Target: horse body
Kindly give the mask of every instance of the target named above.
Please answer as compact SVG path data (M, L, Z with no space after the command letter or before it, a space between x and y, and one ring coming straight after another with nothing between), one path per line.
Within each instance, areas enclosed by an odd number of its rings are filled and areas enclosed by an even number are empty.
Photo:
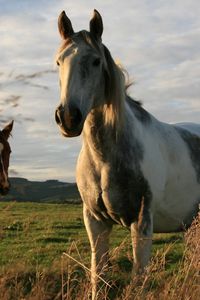
M153 218L153 232L166 232L179 231L186 226L190 225L193 218L198 209L198 204L200 200L200 184L198 181L198 175L195 169L188 146L179 133L179 128L188 131L188 134L192 134L190 127L194 128L199 135L195 135L199 140L199 148L200 146L200 126L194 124L175 125L171 125L160 122L149 114L149 118L148 122L137 119L133 104L130 108L127 102L125 114L126 114L127 125L125 131L119 135L116 142L114 134L105 132L105 128L99 129L98 122L101 120L95 120L93 115L89 116L85 123L83 131L83 146L78 160L77 169L77 183L81 194L84 201L94 216L98 219L110 219L127 227L138 218L138 214L142 197L146 195ZM148 114L141 107L141 114ZM134 189L135 185L140 186L140 188ZM137 183L138 177L141 183ZM87 176L85 173L87 169Z
M83 132L83 145L77 162L77 183L83 202L83 210L84 220L91 247L91 265L92 299L96 299L98 295L97 283L99 274L104 271L108 261L109 237L113 224L118 223L130 229L133 248L134 269L139 273L147 266L150 256L153 232L164 232L179 231L185 227L190 225L197 212L200 198L200 125L190 124L167 124L159 121L146 111L142 107L138 102L133 100L127 95L123 72L114 62L109 51L101 42L101 37L103 30L103 23L99 13L94 10L94 15L90 22L90 32L84 31L74 32L70 21L63 11L60 16L58 23L61 36L65 41L58 53L57 62L59 66L61 97L61 102L54 115L62 133L65 137L73 137L79 135Z

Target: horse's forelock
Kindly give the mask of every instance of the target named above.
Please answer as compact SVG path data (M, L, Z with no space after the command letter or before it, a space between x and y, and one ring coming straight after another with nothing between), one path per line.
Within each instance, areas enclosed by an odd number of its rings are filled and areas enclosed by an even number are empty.
M81 31L80 30L79 34L82 40L88 45L92 48L95 49L95 50L101 57L103 54L103 45L101 41L101 39L97 40L95 38L91 33L85 30Z
M62 52L74 42L75 44L78 40L81 41L81 40L85 43L91 47L95 49L100 53L101 52L100 47L100 45L95 39L92 35L92 34L85 30L83 30L81 31L74 34L74 35L67 39L63 41L63 42L59 48L57 52L56 57L58 57L61 53Z

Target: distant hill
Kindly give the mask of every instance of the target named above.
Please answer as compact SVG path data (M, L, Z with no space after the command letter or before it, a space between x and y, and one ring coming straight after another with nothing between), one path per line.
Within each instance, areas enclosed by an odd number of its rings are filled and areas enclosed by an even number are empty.
M28 201L35 202L60 203L80 203L81 201L77 186L75 183L67 183L61 182L57 180L48 180L43 182L35 181L30 181L23 178L11 177L10 179L11 187L10 192L5 196L0 196L0 200L13 201L13 200L18 201L24 202Z

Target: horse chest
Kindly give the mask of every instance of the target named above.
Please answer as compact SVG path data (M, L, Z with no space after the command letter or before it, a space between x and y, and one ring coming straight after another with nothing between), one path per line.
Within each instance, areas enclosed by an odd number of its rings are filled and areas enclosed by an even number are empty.
M99 219L106 218L123 225L127 227L138 218L142 199L144 199L146 207L149 207L151 199L151 193L147 182L138 169L137 172L130 168L126 165L122 164L116 166L115 164L111 165L102 165L97 173L96 170L92 164L87 164L87 170L90 170L86 177L85 171L86 165L83 167L86 160L82 159L81 167L79 169L77 181L79 190L82 198L84 202L93 214Z

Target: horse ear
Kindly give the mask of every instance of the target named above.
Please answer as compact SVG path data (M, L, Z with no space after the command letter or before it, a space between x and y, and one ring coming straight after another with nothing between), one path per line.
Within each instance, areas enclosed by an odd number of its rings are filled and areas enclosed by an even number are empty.
M103 31L103 23L102 18L98 11L95 8L94 11L92 19L90 21L90 32L94 37L96 40L101 39L101 38Z
M74 31L70 20L67 16L65 12L66 11L61 11L63 12L59 15L58 22L58 26L59 32L62 38L65 40L69 38L73 35Z
M11 121L10 123L3 128L2 132L6 140L8 139L11 133L13 126L14 121Z

